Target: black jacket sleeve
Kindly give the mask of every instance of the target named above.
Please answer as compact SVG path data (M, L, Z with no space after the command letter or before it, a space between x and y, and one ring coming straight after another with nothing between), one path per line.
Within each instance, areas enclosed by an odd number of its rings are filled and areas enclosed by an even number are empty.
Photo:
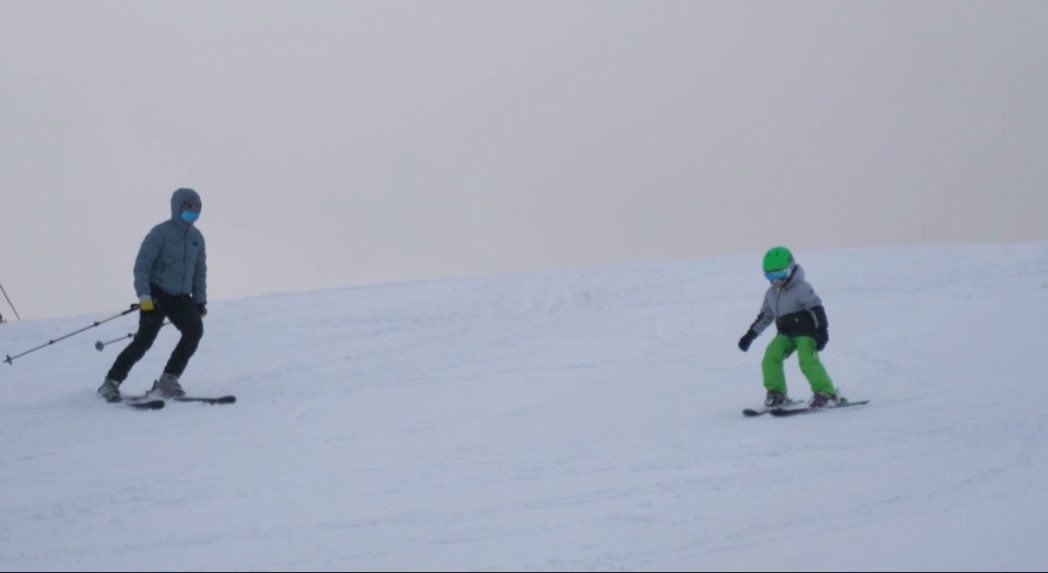
M816 326L814 338L816 342L817 351L821 352L826 346L828 342L828 322L824 307L820 305L812 308L816 321Z
M812 308L812 312L814 313L816 320L816 331L827 331L828 327L828 319L823 305L819 305Z

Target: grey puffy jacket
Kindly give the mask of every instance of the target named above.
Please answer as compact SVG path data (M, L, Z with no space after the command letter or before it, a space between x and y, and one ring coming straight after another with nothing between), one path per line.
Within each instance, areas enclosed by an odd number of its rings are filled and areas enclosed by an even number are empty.
M192 295L195 304L207 304L207 273L205 241L203 235L195 225L183 221L181 217L181 206L185 200L200 205L200 197L194 190L183 188L174 192L171 201L171 219L155 226L147 235L141 245L134 267L134 284L137 296L151 295L151 285L155 285L170 295Z
M760 335L775 321L780 333L789 336L808 336L815 337L817 330L825 332L828 327L822 301L808 282L803 267L797 265L787 283L782 287L771 286L766 293L760 314L751 327L754 333Z

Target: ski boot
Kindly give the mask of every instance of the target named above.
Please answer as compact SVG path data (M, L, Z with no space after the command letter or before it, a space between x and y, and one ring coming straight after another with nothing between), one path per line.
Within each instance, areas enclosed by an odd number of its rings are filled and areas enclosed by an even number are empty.
M814 394L809 406L812 409L819 409L836 406L839 402L838 396L824 392L818 392Z
M166 398L173 398L184 397L186 394L179 382L179 377L173 374L165 373L155 382L149 394L157 393Z
M780 408L784 406L788 403L788 399L786 395L776 390L768 390L765 402L764 403L766 408L772 409L776 408Z
M102 386L98 388L97 393L110 403L117 403L122 401L122 396L119 388L122 383L107 377Z

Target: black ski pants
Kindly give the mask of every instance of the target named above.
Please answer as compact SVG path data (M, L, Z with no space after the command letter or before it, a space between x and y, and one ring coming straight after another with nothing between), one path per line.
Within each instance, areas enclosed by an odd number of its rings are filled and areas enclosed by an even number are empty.
M141 360L152 346L166 318L181 332L181 338L172 353L163 372L178 376L182 375L190 359L196 351L203 334L203 323L200 313L190 295L172 296L154 285L151 287L154 306L153 311L140 311L139 328L132 341L118 356L107 376L112 379L122 383L126 379L134 365Z

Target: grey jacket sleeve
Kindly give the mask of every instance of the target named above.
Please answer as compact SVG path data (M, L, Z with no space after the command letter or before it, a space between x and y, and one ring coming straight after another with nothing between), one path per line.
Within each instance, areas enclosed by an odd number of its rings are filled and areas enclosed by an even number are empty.
M134 266L134 288L138 296L151 295L150 280L153 266L158 258L163 246L163 237L159 226L153 228L147 235L141 245Z
M759 335L763 333L774 321L774 315L767 298L764 299L760 313L755 321L751 326L752 331Z
M193 281L193 291L192 296L195 304L207 304L207 273L206 250L206 243L201 236L201 247L196 260Z
M812 286L806 282L798 286L799 291L797 295L797 300L801 307L809 311L815 307L823 304L820 298L815 292Z

